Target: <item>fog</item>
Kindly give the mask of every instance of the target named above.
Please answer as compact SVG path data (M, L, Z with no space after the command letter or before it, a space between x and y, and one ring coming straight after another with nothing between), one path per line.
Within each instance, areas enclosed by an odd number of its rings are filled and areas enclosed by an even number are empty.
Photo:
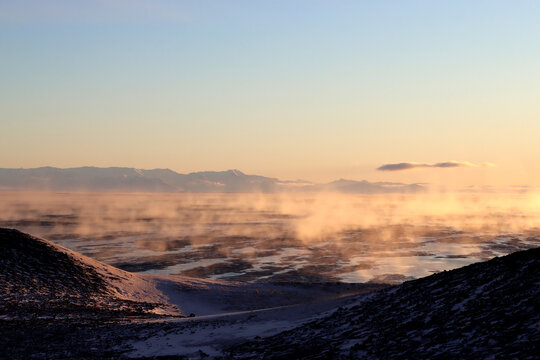
M408 195L269 194L141 194L18 192L0 192L0 225L31 232L108 263L130 270L169 273L244 281L377 281L398 282L411 277L417 277L539 245L540 196L536 193L521 194L503 193L478 194L464 193L439 193Z

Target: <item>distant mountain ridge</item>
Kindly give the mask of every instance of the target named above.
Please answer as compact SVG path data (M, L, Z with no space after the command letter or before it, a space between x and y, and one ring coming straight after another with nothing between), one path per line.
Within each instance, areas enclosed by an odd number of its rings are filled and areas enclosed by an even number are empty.
M418 184L411 184L359 181L342 179L325 184L315 184L304 180L290 181L285 181L274 178L255 175L248 175L238 170L196 172L185 174L181 174L169 169L153 169L149 170L123 167L112 167L104 168L85 166L87 167L67 168L43 167L26 169L6 168L0 168L0 190L27 190L121 192L174 192L207 193L217 192L230 193L247 193L260 192L264 193L285 192L329 192L366 194L381 193L413 193L425 191L425 187Z

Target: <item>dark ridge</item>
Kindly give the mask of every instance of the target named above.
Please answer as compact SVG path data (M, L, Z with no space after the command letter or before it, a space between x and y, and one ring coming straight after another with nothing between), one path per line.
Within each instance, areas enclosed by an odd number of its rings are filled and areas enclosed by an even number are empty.
M540 349L540 248L535 248L420 279L403 283L402 285L379 291L357 301L349 307L340 308L331 315L274 336L236 346L228 350L228 358L259 359L444 359L452 358L467 359L487 358L502 359L537 359Z
M13 229L0 228L0 316L4 315L14 318L20 318L40 316L101 316L105 313L109 315L139 314L153 309L155 304L130 301L119 299L112 295L109 289L107 280L91 266L78 261L49 243L41 239Z
M61 252L50 244L37 238L14 229L8 229L0 228L0 249L1 253L0 260L0 293L3 297L8 294L16 294L20 296L72 296L79 297L83 296L102 295L106 294L106 283L93 268L77 263L65 253Z
M0 189L9 190L66 191L117 192L177 192L200 193L270 193L286 191L299 192L328 191L342 193L411 193L422 192L426 190L424 186L417 184L406 184L381 182L373 183L366 181L342 180L326 184L314 184L303 181L283 181L276 178L245 174L238 170L196 172L187 174L180 174L168 169L155 169L149 170L120 167L98 168L100 167L62 168L47 167L24 169L0 168Z

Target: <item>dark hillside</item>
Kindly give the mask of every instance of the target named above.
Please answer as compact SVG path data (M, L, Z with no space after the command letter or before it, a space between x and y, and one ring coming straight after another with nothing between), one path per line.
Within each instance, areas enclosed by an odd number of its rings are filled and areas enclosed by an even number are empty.
M7 315L11 318L43 316L92 316L136 314L146 312L154 308L155 304L130 301L115 297L110 290L109 280L116 275L112 274L106 276L90 263L86 263L75 257L67 250L47 241L13 229L0 228L0 316Z
M437 274L374 293L345 308L340 308L328 317L303 325L295 329L261 340L247 343L230 350L229 357L234 358L265 359L300 358L305 359L430 359L466 358L471 359L537 359L540 352L540 248L535 248L450 271Z

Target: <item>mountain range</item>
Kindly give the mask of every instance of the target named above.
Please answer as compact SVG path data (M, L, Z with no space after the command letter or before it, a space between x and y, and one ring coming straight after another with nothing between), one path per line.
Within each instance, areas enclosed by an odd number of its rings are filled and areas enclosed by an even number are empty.
M110 167L106 168L92 167L64 168L44 167L26 169L6 168L0 168L0 190L77 191L108 192L173 192L206 193L218 192L223 193L248 193L259 192L263 193L286 192L329 192L367 194L382 193L415 193L425 191L425 186L418 184L409 184L385 182L372 182L340 179L329 183L317 184L305 180L285 181L275 178L253 175L248 175L238 170L196 172L185 174L178 173L169 169L154 169L148 170L124 167Z

